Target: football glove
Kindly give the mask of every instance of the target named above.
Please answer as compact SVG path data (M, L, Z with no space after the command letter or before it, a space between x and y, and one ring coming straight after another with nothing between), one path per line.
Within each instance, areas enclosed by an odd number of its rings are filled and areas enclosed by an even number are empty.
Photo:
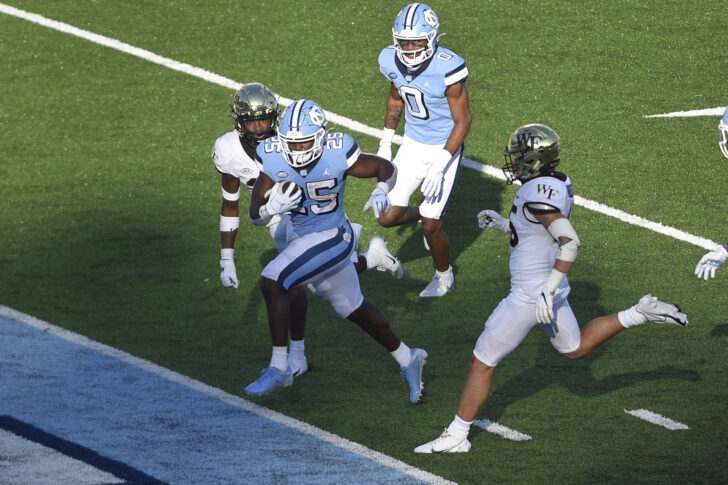
M384 128L382 132L382 138L381 136L379 147L376 155L389 161L393 160L392 159L392 149L391 151L392 142L395 130L387 128Z
M505 233L510 233L510 227L509 220L503 217L496 211L487 209L478 213L477 217L478 221L478 225L480 229L493 228Z
M542 324L549 324L554 320L553 303L553 296L550 290L545 285L540 288L540 292L538 296L536 307L537 321Z
M728 251L723 244L714 250L707 253L700 259L695 268L695 274L697 278L707 280L710 278L714 278L717 270L728 258Z
M281 183L277 183L272 191L268 201L265 205L265 211L268 216L285 213L298 206L302 198L302 191L298 185L290 183L287 189L283 190Z
M234 254L234 249L228 248L222 248L221 253L220 266L222 270L219 276L224 287L231 287L238 288L239 282L237 275L233 256Z
M385 182L378 182L370 197L363 207L363 212L365 212L371 208L376 219L379 219L381 213L388 211L389 205L388 192L389 188Z
M443 148L438 151L433 162L429 166L421 188L423 194L426 202L434 202L439 198L442 191L444 180L443 172L452 158L451 154Z

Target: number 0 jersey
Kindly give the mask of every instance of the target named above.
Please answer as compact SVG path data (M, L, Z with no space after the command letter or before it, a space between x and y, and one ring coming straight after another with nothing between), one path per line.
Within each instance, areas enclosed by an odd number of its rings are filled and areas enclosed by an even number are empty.
M291 212L291 219L294 230L299 236L313 232L318 232L349 224L343 206L346 170L359 158L361 152L359 146L350 135L335 132L328 133L323 141L323 152L318 160L297 170L287 163L277 136L266 139L258 145L255 159L263 165L263 172L275 182L292 181L302 188L304 193L301 205Z
M525 182L517 192L510 214L511 242L510 259L511 286L513 291L530 302L535 301L536 291L546 282L556 260L559 246L548 231L528 209L535 211L548 211L556 209L569 219L573 206L573 192L570 179L562 173L555 172L549 175L538 176ZM568 287L568 279L564 278L561 287Z
M394 45L385 48L380 54L379 59L380 71L397 89L405 105L405 136L421 143L432 145L445 144L454 126L451 111L445 94L448 87L459 82L465 82L468 72L464 59L446 48L438 47L433 56L422 64L417 70L410 71L397 57Z

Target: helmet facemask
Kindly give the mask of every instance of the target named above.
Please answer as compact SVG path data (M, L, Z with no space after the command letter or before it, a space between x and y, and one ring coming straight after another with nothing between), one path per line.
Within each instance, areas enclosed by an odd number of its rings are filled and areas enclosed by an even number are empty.
M728 125L727 125L721 121L719 125L719 128L721 139L719 142L719 147L724 157L728 158Z
M413 3L403 8L396 17L392 31L397 58L406 66L411 69L416 69L433 56L436 50L439 37L439 21L437 15L428 5L420 3ZM413 50L407 50L403 47L409 46L409 42L420 40L426 41L426 46Z
M284 156L288 164L295 168L301 168L318 159L323 154L323 141L326 135L326 126L327 122L323 110L313 101L301 99L291 104L284 113L278 126L278 135ZM293 150L289 144L307 143L312 142L311 146L303 150Z

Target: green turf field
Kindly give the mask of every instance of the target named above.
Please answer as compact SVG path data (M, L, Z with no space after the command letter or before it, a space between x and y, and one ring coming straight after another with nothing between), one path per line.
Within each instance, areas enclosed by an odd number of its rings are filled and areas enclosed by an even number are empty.
M363 293L384 310L405 342L428 350L423 403L412 407L392 357L351 323L339 319L327 303L310 298L306 345L311 370L291 387L252 401L342 436L459 483L724 483L728 481L728 297L728 267L711 282L698 281L691 272L705 249L577 206L571 217L583 246L572 273L570 302L583 326L591 318L631 306L646 292L680 304L692 323L685 329L648 325L625 332L583 361L571 362L557 354L538 330L498 367L491 397L478 415L533 437L518 443L474 428L472 452L463 455L419 456L411 449L435 437L454 415L473 346L489 313L509 289L508 240L502 233L479 231L474 215L485 207L507 212L516 190L500 180L463 167L445 225L450 238L458 286L450 296L434 301L417 297L433 273L418 227L383 229L362 208L374 183L352 179L345 202L350 219L365 225L361 245L381 233L408 271L403 281L375 271L361 276ZM223 289L218 278L220 179L208 155L215 138L234 127L228 112L233 90L16 17L0 14L0 230L0 302L240 396L269 360L270 346L265 307L258 288L258 272L276 254L266 231L242 221L235 249L240 288ZM726 9L724 0L574 2L493 0L486 2L442 1L430 4L441 18L442 44L466 58L473 125L465 154L470 159L500 168L503 148L512 130L528 122L545 122L562 135L562 170L572 177L576 195L717 242L728 242L728 163L718 151L718 116L647 119L646 115L711 108L728 105L728 55L722 35ZM261 81L286 98L311 97L326 110L381 129L388 85L377 66L378 52L391 42L391 24L403 4L379 1L226 2L172 2L12 0L11 5L242 82ZM624 413L643 408L686 424L690 430L671 431ZM345 128L366 151L376 151L378 139Z

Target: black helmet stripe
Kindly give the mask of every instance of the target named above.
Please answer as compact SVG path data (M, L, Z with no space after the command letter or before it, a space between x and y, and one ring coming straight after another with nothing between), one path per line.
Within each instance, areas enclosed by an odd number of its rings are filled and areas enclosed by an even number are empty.
M414 21L414 16L418 7L421 4L417 3L414 3L409 6L409 9L405 18L404 27L410 29L414 28L413 27Z

